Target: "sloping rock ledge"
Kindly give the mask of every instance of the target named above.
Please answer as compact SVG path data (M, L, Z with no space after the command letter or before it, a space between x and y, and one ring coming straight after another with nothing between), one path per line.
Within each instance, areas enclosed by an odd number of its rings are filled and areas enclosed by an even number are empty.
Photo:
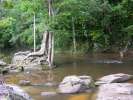
M100 86L99 89L96 100L133 100L133 84L129 83L112 83L108 84L105 84Z

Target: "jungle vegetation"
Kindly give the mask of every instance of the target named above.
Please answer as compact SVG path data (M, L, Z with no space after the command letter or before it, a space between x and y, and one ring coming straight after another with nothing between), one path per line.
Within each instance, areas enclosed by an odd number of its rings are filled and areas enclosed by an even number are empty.
M75 52L85 52L101 50L112 50L114 49L119 50L123 49L128 46L128 47L132 47L133 43L133 0L51 0L53 1L52 5L53 9L53 16L51 17L52 21L49 21L48 14L48 5L47 0L0 0L0 49L4 49L15 48L33 48L33 23L34 25L33 19L35 14L36 20L35 19L36 27L36 40L37 48L40 48L41 42L43 35L44 31L48 29L49 30L54 33L54 43L55 51L66 51L64 50Z

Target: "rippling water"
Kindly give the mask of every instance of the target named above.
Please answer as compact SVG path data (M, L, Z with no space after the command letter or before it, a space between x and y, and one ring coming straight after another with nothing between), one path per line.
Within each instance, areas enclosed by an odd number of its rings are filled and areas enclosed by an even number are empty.
M25 89L35 100L95 100L95 91L94 93L90 93L72 94L67 95L59 94L58 95L51 97L43 97L41 96L41 92L53 91L57 91L57 85L65 76L70 75L89 75L93 77L96 81L96 79L105 75L116 73L122 73L133 74L133 57L127 57L123 59L119 58L119 55L115 54L91 54L84 56L74 56L67 54L57 54L55 58L55 62L57 66L57 68L50 70L38 71L26 72L14 74L5 75L6 82L9 83L13 83L18 84L19 80L25 79L23 80L29 80L34 84L36 85L32 86L26 86L21 88ZM46 85L46 83L49 83L53 85L53 86Z

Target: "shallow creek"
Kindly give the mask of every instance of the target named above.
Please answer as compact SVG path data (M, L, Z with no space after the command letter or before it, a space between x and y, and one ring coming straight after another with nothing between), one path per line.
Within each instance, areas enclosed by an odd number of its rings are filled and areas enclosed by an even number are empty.
M32 96L34 100L95 100L95 96L96 92L90 93L69 94L59 94L55 96L47 97L46 96L44 97L41 96L41 92L57 91L57 86L62 79L66 76L71 75L88 75L92 76L95 80L105 75L116 73L122 73L133 74L133 57L127 57L123 59L120 59L119 55L115 54L91 54L84 56L74 56L67 54L57 54L55 57L55 63L57 66L55 69L51 70L33 71L29 71L20 73L16 73L5 75L5 79L7 83L11 83L18 84L19 80L29 80L35 85L29 86L23 86L22 88L26 91ZM131 81L129 82L133 82L133 81ZM52 86L49 85L53 84L52 85Z

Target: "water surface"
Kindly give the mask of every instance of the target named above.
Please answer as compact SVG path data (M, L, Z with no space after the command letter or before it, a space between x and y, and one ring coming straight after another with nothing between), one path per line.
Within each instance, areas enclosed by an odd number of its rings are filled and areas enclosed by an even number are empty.
M23 72L21 73L17 73L6 75L5 76L6 81L7 83L11 83L18 84L19 80L25 79L23 80L29 80L34 84L36 85L32 86L26 86L21 88L25 89L35 100L95 100L95 92L89 93L71 94L68 95L60 94L57 95L52 97L43 97L41 96L41 92L53 91L57 91L57 86L62 79L66 76L71 75L88 75L92 76L95 80L105 75L116 73L122 73L133 74L133 57L126 57L123 59L120 58L119 55L115 54L97 54L81 55L75 56L68 54L57 54L55 58L55 62L57 66L58 67L52 70L34 71ZM48 86L44 84L48 84L46 83L55 84L52 86Z

